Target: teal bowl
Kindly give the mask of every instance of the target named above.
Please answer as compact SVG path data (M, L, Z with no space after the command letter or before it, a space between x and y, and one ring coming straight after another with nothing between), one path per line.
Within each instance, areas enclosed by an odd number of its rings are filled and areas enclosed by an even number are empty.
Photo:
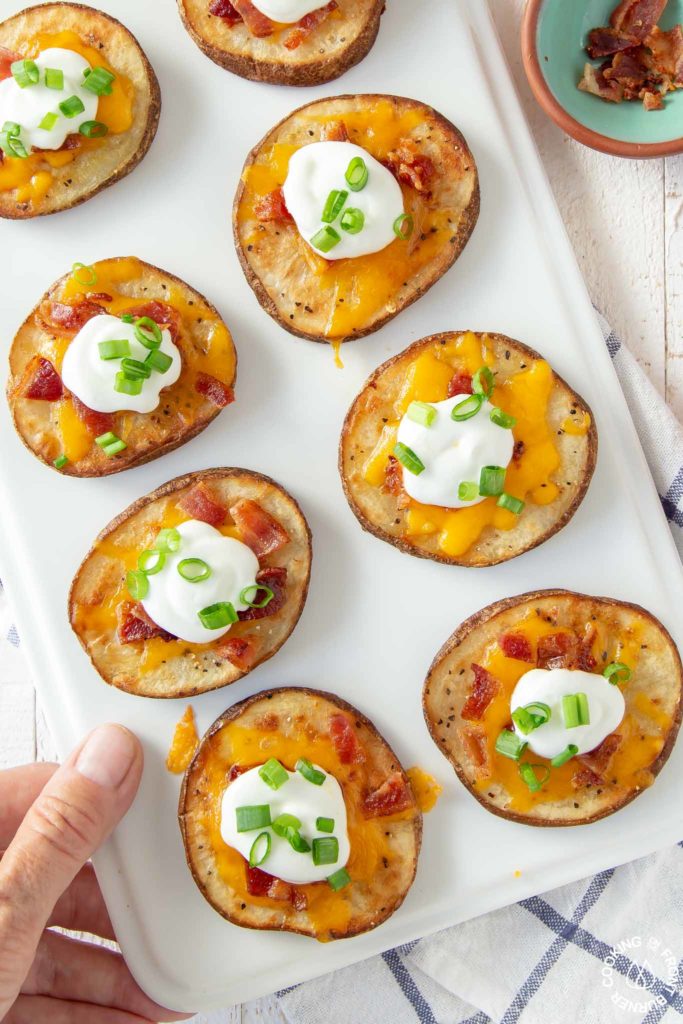
M563 130L583 144L609 154L633 158L659 157L683 152L683 89L667 94L663 111L646 111L640 101L610 103L578 90L577 86L588 58L584 48L588 33L592 28L609 24L609 17L618 0L528 0L522 27L522 50L525 69L534 95L543 109ZM683 0L670 0L659 26L665 30L683 22Z

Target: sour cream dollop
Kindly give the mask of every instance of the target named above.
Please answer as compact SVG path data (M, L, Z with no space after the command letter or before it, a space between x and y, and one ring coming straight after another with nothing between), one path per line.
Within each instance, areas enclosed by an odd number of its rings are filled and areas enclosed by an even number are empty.
M466 420L454 421L451 416L452 408L472 396L461 394L430 405L436 410L436 415L429 426L422 425L405 414L398 426L397 440L412 450L424 465L424 470L418 475L403 467L403 479L404 487L409 496L420 503L450 508L462 508L485 500L478 495L471 501L460 500L458 496L459 484L468 482L479 484L482 467L488 466L507 467L512 457L514 446L512 431L501 427L491 421L490 414L494 407L486 399L477 414Z
M303 146L292 154L283 190L285 202L300 234L314 250L328 260L362 256L379 251L395 240L394 222L404 211L402 192L398 183L389 170L364 149L350 142L323 141ZM329 227L339 235L339 242L331 249L324 251L311 242L323 227L322 215L331 191L344 191L349 192L343 207ZM352 191L344 178L353 158L363 159L368 171L366 187L359 191ZM350 209L360 210L364 217L363 228L355 234L342 229L341 222L344 212Z
M511 711L537 701L547 704L552 712L547 722L526 735L515 725L515 732L522 741L528 742L530 748L535 754L550 759L564 751L570 743L577 746L579 755L595 749L622 721L625 711L625 701L619 686L610 684L603 676L579 670L557 669L531 669L520 678L512 694L510 705ZM564 724L562 709L562 696L585 692L588 701L590 724L567 728Z
M121 358L102 359L98 343L116 340L128 340L131 358L144 362L150 351L136 339L133 323L127 323L110 314L100 314L87 321L67 347L62 366L62 378L66 387L91 409L105 413L128 411L151 413L159 404L161 390L175 383L181 374L181 353L172 340L168 330L162 330L162 340L159 350L174 360L164 374L153 369L149 378L143 380L141 392L134 396L115 391L116 374L121 371Z
M217 529L201 521L188 520L176 528L181 537L177 552L168 553L161 571L147 577L149 585L148 593L142 602L145 611L158 626L185 641L195 643L210 643L228 632L230 625L215 629L205 628L199 617L199 611L219 602L230 602L239 613L249 607L239 598L245 588L254 586L259 566L257 557L249 547L236 539L222 535ZM197 582L187 581L178 570L179 562L189 558L197 558L206 562L212 572L208 578Z
M78 132L80 125L87 121L96 119L99 96L83 88L83 72L91 67L87 60L74 51L61 48L50 48L43 51L34 61L40 72L39 82L21 88L12 76L0 81L0 125L8 121L21 125L19 138L28 152L34 147L42 149L57 150L64 144L67 135ZM73 96L79 97L85 109L74 117L68 118L60 111L59 104ZM61 89L48 88L45 82L45 69L61 70L63 74L63 85ZM51 113L58 117L52 128L48 129L38 127L46 115Z
M248 861L253 842L262 831L269 832L271 839L271 851L267 859L261 866L263 870L287 882L301 884L322 881L347 864L350 854L350 845L347 829L347 813L342 791L338 781L327 772L321 785L314 785L298 772L288 772L288 780L277 791L271 788L260 778L257 766L240 775L227 787L223 796L221 814L221 835L225 843L236 850ZM338 839L339 851L338 859L335 864L314 865L311 853L296 852L287 839L279 836L270 828L260 828L253 831L238 833L236 825L236 811L239 806L270 805L271 821L284 812L301 820L300 834L312 845L312 839L333 835ZM316 828L317 817L331 818L334 822L334 833L323 833Z
M253 4L260 12L273 21L285 24L291 24L296 22L306 15L322 7L321 0L253 0Z

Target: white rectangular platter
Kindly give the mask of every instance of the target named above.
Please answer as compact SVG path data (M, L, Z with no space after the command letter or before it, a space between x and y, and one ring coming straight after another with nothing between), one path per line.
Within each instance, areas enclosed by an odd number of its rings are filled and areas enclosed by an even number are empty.
M655 787L616 816L581 829L529 829L491 816L466 793L428 736L420 711L421 683L435 651L463 618L495 599L532 589L557 586L638 601L660 616L683 647L683 573L627 409L499 48L485 0L389 1L375 50L337 84L306 91L250 84L214 66L192 45L170 1L99 0L137 35L158 73L164 101L159 134L144 162L129 178L72 212L0 227L3 254L0 336L5 355L14 332L43 291L74 262L133 253L186 279L217 304L234 334L239 353L237 400L198 439L156 462L105 480L71 480L49 471L22 448L2 402L2 565L43 707L62 756L99 721L120 720L136 732L145 744L146 767L135 806L95 863L130 968L153 998L178 1009L209 1009L256 997L364 958L402 942L651 851L681 838L683 745L680 741ZM175 812L180 781L166 772L163 759L185 702L143 700L106 687L90 666L66 620L66 597L72 575L98 530L133 500L180 473L217 465L250 467L273 475L301 501L315 538L312 585L301 623L281 653L238 685L193 700L202 732L231 703L270 685L299 684L333 690L371 716L406 765L420 764L444 785L443 797L427 819L417 879L403 907L380 929L355 939L324 945L299 937L237 929L218 916L199 894L186 867ZM376 335L343 348L344 370L336 369L330 349L288 336L262 312L239 270L231 239L230 208L244 156L269 127L299 104L322 95L366 91L404 94L432 104L462 129L479 163L482 199L479 225L458 264L421 300ZM504 566L486 570L458 569L408 557L362 532L345 503L336 468L337 441L344 413L370 370L417 338L439 330L469 328L504 332L537 348L594 407L601 439L597 472L585 502L569 526L545 545ZM3 17L20 4L1 0Z

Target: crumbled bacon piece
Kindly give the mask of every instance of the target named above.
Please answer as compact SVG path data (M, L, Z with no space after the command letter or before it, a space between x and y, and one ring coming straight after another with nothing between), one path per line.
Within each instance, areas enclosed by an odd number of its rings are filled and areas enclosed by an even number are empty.
M487 670L473 662L471 666L474 677L473 682L461 712L461 718L472 721L480 720L489 704L499 690L499 683Z
M412 793L401 772L396 771L389 775L387 779L378 787L364 796L363 809L366 817L378 817L397 813L411 806L413 801Z
M299 889L292 887L292 893L291 900L293 908L297 911L302 912L306 910L308 906L308 899L305 892Z
M472 394L472 375L465 372L458 371L453 376L449 382L447 390L447 397L451 398L461 394Z
M285 602L286 594L287 568L274 566L259 570L256 576L256 583L270 588L273 593L272 599L262 608L252 607L244 611L238 612L239 619L243 621L252 621L275 614L281 609ZM262 593L256 592L256 600L260 600L264 597Z
M515 442L513 450L513 455L512 457L514 462L519 463L523 454L525 449L525 445L523 441L519 440Z
M255 638L247 636L237 637L226 636L220 639L213 651L216 655L229 661L237 668L242 671L246 671L252 667L258 650L258 644Z
M178 338L180 326L180 314L173 306L163 300L150 300L150 301L131 306L122 311L125 314L138 318L146 317L153 320L159 327L168 329L174 343Z
M528 638L519 633L505 633L499 637L498 643L506 657L526 662L532 663L534 659L531 644Z
M476 775L480 778L487 778L490 774L490 765L486 735L483 729L476 727L467 727L460 732L463 744L473 764Z
M622 33L611 27L600 27L592 30L589 34L586 49L591 59L596 59L609 56L637 45L637 39L633 36Z
M321 137L322 141L348 141L349 137L346 125L344 121L332 121L325 125L322 130Z
M242 540L250 547L259 558L277 551L289 542L290 537L278 521L266 511L256 502L250 499L241 499L230 508L230 513L242 536Z
M178 506L194 519L202 521L216 527L223 524L227 516L227 511L213 496L212 492L203 481L199 481L177 502Z
M573 773L571 782L574 789L579 789L591 785L595 786L600 785L603 781L602 777L589 768L583 768Z
M303 16L292 31L288 33L284 40L284 46L290 51L298 48L308 37L317 28L327 19L328 15L338 8L337 0L331 0L327 4Z
M293 222L293 219L287 208L282 188L277 188L264 196L255 203L254 212L257 219L262 222L280 221L283 222Z
M609 67L609 63L599 68L594 68L591 64L587 63L584 68L584 74L578 86L579 90L587 92L609 102L620 103L623 99L623 89L619 83L607 81L604 76L604 70Z
M114 415L109 413L102 413L91 409L80 400L76 395L72 394L71 399L77 414L90 432L95 438L112 431L114 424Z
M387 156L386 162L389 168L401 183L411 186L420 194L429 194L429 186L435 172L434 164L429 157L420 153L417 143L412 138L405 138L400 140L395 150L391 151Z
M292 886L256 867L250 867L245 861L248 893L253 896L266 897L279 901L290 901L292 894Z
M105 312L105 310L100 304L83 299L73 303L63 303L58 301L46 300L40 305L37 316L47 331L57 331L60 335L73 336L92 318Z
M228 783L232 782L241 775L248 770L249 770L249 766L245 766L237 764L232 764L227 774L226 778Z
M613 756L621 744L622 738L620 734L616 733L612 733L605 738L595 749L580 756L579 760L586 766L599 773L605 772Z
M643 97L643 102L645 109L649 111L656 110L660 110L664 109L664 100L662 94L656 91L649 91L645 90Z
M272 34L275 27L272 21L256 8L250 0L231 0L232 4L236 11L241 17L250 33L257 38L263 38Z
M195 390L206 398L219 408L223 408L232 403L235 398L233 389L229 387L212 375L202 372L197 374L195 382Z
M615 54L610 67L606 68L603 73L604 79L609 82L617 81L624 88L627 99L632 95L637 96L640 90L650 78L650 70L642 61L639 49Z
M663 14L667 4L667 0L622 0L610 15L610 25L616 30L633 36L639 41L644 40L652 31L658 23Z
M671 77L676 85L683 86L683 26L679 24L668 31L662 31L656 27L646 41L646 45L651 49L655 66L663 73Z
M410 498L404 487L403 472L401 465L397 459L393 456L389 456L385 470L385 477L383 489L396 497L398 509L402 510L408 507L410 503Z
M342 713L335 713L330 717L329 733L336 751L342 764L364 763L365 759L365 754L351 723L346 715Z
M39 355L34 355L28 362L21 381L17 388L17 393L23 397L29 399L47 401L54 401L60 399L63 394L63 386L60 376L50 361Z
M129 643L148 640L157 636L167 640L172 638L171 634L162 629L150 619L141 604L125 601L118 608L118 628L117 633L120 643Z
M209 7L209 13L214 16L222 18L230 27L241 22L242 18L231 2L228 0L211 0Z
M579 644L578 639L575 635L565 632L559 632L540 637L537 646L537 667L544 669L571 668L575 666L577 661Z

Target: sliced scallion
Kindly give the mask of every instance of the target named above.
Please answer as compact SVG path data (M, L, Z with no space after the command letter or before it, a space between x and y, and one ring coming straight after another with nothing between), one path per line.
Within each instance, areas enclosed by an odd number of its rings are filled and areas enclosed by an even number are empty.
M321 832L327 833L331 833L334 831L335 823L334 819L327 817L318 817L316 820L316 829Z
M490 417L491 422L505 429L511 429L515 426L517 421L516 418L506 413L498 407L495 407L491 410Z
M345 178L351 190L357 192L365 188L369 177L369 172L366 164L362 157L356 156L351 160L345 173Z
M279 761L275 758L271 758L258 769L258 773L261 779L273 790L277 790L288 781L289 775L287 771Z
M155 349L150 351L145 359L145 363L158 372L163 374L167 372L173 362L173 358L159 349Z
M126 586L129 593L132 598L137 601L144 600L149 591L149 582L146 574L138 570L129 570L126 576Z
M404 213L397 217L393 224L393 230L397 237L402 240L408 240L412 235L414 227L414 220L412 215Z
M101 360L110 360L122 358L130 355L130 345L128 339L116 339L97 343Z
M590 724L590 715L588 698L585 692L580 692L576 694L580 725L586 725Z
M566 748L557 755L551 759L551 765L554 767L560 767L573 757L578 753L578 747L574 744L569 744Z
M93 267L76 261L72 266L72 276L80 285L87 287L94 285L97 281L97 274Z
M577 694L567 694L562 697L562 717L566 728L576 728L581 724L577 698Z
M455 405L451 411L451 418L456 422L460 422L465 421L475 416L481 409L483 402L483 396L479 394L472 394Z
M544 765L538 764L534 764L527 762L519 763L519 774L531 792L538 792L548 780L550 776L550 768ZM541 777L538 776L538 772L542 773Z
M480 394L488 399L493 391L494 383L494 375L488 366L481 366L475 373L472 378L472 386L474 394Z
M151 350L159 348L162 342L162 333L159 327L155 321L149 317L144 316L136 319L134 322L134 332L137 339L143 346Z
M141 394L143 383L143 378L130 379L124 372L121 371L116 374L114 386L114 391L131 396L135 396Z
M365 215L361 209L349 207L343 213L340 221L340 225L343 230L350 234L357 234L361 232L364 226L365 220Z
M428 403L420 401L412 401L408 407L406 414L411 420L425 427L430 427L436 418L437 412L434 406Z
M477 483L468 481L462 481L458 487L458 499L461 501L474 501L479 495L479 487Z
M198 616L203 626L208 629L218 629L230 625L238 621L238 616L231 602L218 602L199 611Z
M177 569L181 577L188 582L197 583L206 580L211 576L212 571L207 562L200 558L193 557L193 558L182 559L178 564Z
M251 847L249 857L249 866L253 868L262 865L267 859L270 853L272 840L269 832L261 832L254 841Z
M121 362L121 367L122 371L128 379L148 379L151 375L152 371L150 367L143 361L128 357L124 357Z
M2 132L7 134L8 136L13 137L20 135L21 127L19 123L10 121L5 121L2 127Z
M419 475L424 471L425 467L423 463L413 450L401 442L397 442L393 450L394 455L408 471L415 475Z
M48 112L43 117L38 126L41 129L47 131L51 131L57 123L60 116L53 112Z
M341 237L335 229L328 225L322 228L311 238L310 242L312 246L320 251L325 253L330 251L341 241Z
M274 832L281 837L286 838L287 829L297 830L301 828L302 822L294 815L286 813L282 813L275 818L271 823Z
M498 498L497 505L511 512L516 515L520 515L526 505L524 501L505 492L502 492Z
M64 467L68 462L68 457L64 454L60 454L53 462L54 467L58 470Z
M155 543L156 548L161 551L174 553L179 550L181 539L178 529L172 528L163 528L157 535Z
M253 584L243 589L240 593L239 599L241 603L253 608L264 608L274 599L274 593L272 589L264 585L258 584ZM259 600L256 599L259 592L263 592L264 596ZM253 592L253 598L248 597L251 592Z
M91 69L87 69L84 73L84 80L82 84L83 88L99 96L112 94L112 84L115 79L115 75L103 67L99 66Z
M54 68L45 68L45 87L55 90L62 90L64 87L64 75L63 70Z
M506 472L505 468L497 466L484 466L480 474L479 489L481 496L498 496L502 494L504 485Z
M339 860L339 846L338 839L333 836L326 836L312 839L312 859L315 866L334 864Z
M519 760L521 755L527 747L527 743L519 738L516 733L504 728L499 734L496 740L495 748L497 752L506 757L513 760Z
M625 663L619 662L612 662L606 666L603 671L603 675L611 684L616 685L623 682L627 682L630 678L631 674L631 670Z
M166 553L157 549L149 549L144 551L139 555L138 562L138 569L147 576L154 575L161 571L166 561Z
M17 136L4 132L0 134L0 147L7 156L14 158L27 159L29 154L25 146Z
M337 892L350 884L351 880L346 868L341 868L328 877L327 880L328 884L333 891Z
M321 219L324 223L332 223L341 212L348 197L348 191L342 190L332 190L329 194L324 207Z
M103 451L107 457L112 457L118 454L127 448L127 444L121 439L117 439L117 440L103 447Z
M253 805L243 806L236 808L236 829L238 833L254 831L271 825L271 816L270 807L267 803L262 805Z
M108 134L109 129L107 125L96 120L88 120L81 123L79 127L79 133L88 138L102 138Z
M65 117L71 119L84 112L85 108L81 99L77 95L73 95L58 104L60 110Z
M12 76L17 84L21 89L37 84L39 81L40 73L37 65L33 60L23 59L14 62L10 65L10 69Z
M119 439L113 432L107 432L95 438L95 440L97 445L103 448Z
M323 784L326 777L323 772L315 768L311 761L305 758L300 758L296 763L295 768L306 780L315 785L319 786Z

